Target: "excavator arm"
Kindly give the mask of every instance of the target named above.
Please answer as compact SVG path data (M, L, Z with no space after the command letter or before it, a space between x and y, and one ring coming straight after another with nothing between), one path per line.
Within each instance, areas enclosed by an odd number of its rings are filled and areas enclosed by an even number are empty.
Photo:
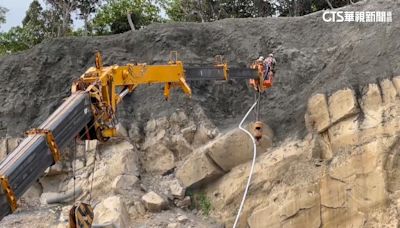
M228 68L227 64L220 61L210 67L184 67L182 62L177 61L175 52L175 59L164 65L130 64L122 66L103 66L101 55L96 53L96 66L88 69L78 80L74 81L71 90L72 94L48 117L46 121L37 128L26 132L26 137L15 150L6 157L0 164L0 220L17 209L17 201L37 179L41 177L46 169L61 159L61 150L76 137L84 140L91 139L106 141L110 138L116 136L116 114L117 106L127 94L131 93L140 85L164 83L164 95L167 100L170 95L170 89L176 87L181 88L184 93L190 96L192 92L186 81L209 80L248 79L257 79L259 75L258 69L242 68Z

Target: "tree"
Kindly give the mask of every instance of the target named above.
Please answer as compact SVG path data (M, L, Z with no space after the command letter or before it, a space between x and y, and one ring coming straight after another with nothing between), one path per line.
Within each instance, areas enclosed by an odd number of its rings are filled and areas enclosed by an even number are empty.
M0 24L2 24L6 22L6 14L8 11L8 9L4 7L0 6Z
M27 36L25 37L27 42L32 45L35 45L39 43L48 36L48 31L46 31L45 23L46 19L44 17L43 13L43 9L38 0L34 0L30 5L22 22L22 27L26 32Z
M91 14L96 12L96 10L100 1L101 0L77 0L77 6L76 6L79 11L79 16L84 22L84 28L86 32L86 34L90 32L91 30L89 21L90 17Z
M200 22L217 20L225 18L237 18L260 17L265 17L274 15L281 16L301 16L320 10L341 7L360 0L278 0L248 0L244 1L234 0L165 0L163 5L170 20L177 21L196 21Z
M128 17L132 20L133 28L138 29L143 26L149 25L150 23L162 21L159 15L160 10L159 7L150 0L107 0L106 4L101 7L93 20L94 30L99 34L113 34L125 32L131 30L131 26L129 24Z
M73 0L46 0L46 1L50 6L51 8L48 13L54 21L61 21L61 25L58 31L58 36L65 36L71 29L70 27L73 21L72 22L71 13L77 8L78 2L79 1Z
M276 7L278 12L280 16L300 16L308 14L316 11L341 7L360 1L358 0L276 0Z
M167 0L162 3L162 6L165 10L170 20L175 21L184 21L185 19L186 14L183 9L183 5L182 1L185 1L183 0Z
M24 18L22 22L22 26L14 27L8 31L0 34L0 53L21 51L32 47L37 44L41 43L44 39L58 36L61 23L60 18L53 9L44 10L38 0L33 0L28 9Z
M163 7L164 7L169 18L175 21L200 21L198 22L212 21L230 17L237 18L253 17L270 16L274 14L274 5L267 0L249 0L245 1L229 0L167 0Z
M13 27L9 31L0 34L0 54L4 54L4 53L21 51L29 48L31 46L26 42L25 37L26 33L25 32L21 27Z

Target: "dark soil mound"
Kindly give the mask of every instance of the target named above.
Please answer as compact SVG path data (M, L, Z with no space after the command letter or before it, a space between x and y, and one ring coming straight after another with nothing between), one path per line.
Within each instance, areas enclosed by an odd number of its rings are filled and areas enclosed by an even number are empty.
M304 129L304 116L306 101L314 92L329 92L344 87L352 87L358 90L361 85L400 74L400 20L395 16L400 15L400 3L396 0L363 2L346 8L346 10L371 11L393 11L393 23L327 23L322 21L322 12L302 17L285 18L228 19L211 23L181 23L153 25L141 30L112 36L56 39L43 43L28 51L0 58L0 99L2 103L0 110L0 136L8 135L19 135L27 129L37 126L62 102L62 98L68 96L72 80L78 77L94 63L94 54L97 49L102 51L105 64L124 64L133 60L150 64L166 62L170 51L175 50L180 53L180 59L187 65L212 64L214 55L223 54L231 65L244 66L260 55L266 55L271 52L275 53L277 61L277 79L274 87L265 94L262 103L262 117L275 131L280 138L302 133ZM161 86L150 86L142 87L126 99L120 110L120 119L128 121L136 120L140 121L181 108L190 110L195 103L200 104L217 126L225 127L232 126L247 110L253 101L253 94L244 81L226 83L210 82L192 84L194 95L192 99L185 98L180 92L175 92L170 102L163 101Z

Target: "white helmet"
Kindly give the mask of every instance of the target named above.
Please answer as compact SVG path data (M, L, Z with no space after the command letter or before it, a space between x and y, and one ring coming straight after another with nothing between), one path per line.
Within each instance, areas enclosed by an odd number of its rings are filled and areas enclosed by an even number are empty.
M258 59L258 61L264 61L264 57L262 56L261 55Z
M273 57L273 56L272 52L270 55L269 53L269 57Z

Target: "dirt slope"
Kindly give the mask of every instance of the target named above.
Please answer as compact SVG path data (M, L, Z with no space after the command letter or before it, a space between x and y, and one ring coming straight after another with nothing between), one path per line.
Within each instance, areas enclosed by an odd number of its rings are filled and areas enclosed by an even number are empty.
M322 21L322 12L303 17L285 18L228 19L212 23L178 23L153 25L141 30L107 37L67 38L48 41L30 50L17 54L0 57L0 98L3 102L0 108L0 136L9 135L19 135L28 128L36 126L60 104L63 97L69 95L69 88L73 79L79 77L89 66L93 65L95 50L102 50L106 64L123 64L131 60L153 63L167 62L169 51L176 50L180 53L180 59L188 65L211 64L214 56L222 53L230 64L244 66L258 56L272 52L276 54L278 71L275 86L265 94L262 104L263 117L275 131L279 139L304 132L304 115L306 100L312 94L318 91L330 92L343 87L374 82L380 78L387 78L400 73L400 22L396 16L400 13L400 3L395 0L363 2L345 9L350 10L391 10L394 16L393 23L384 24L358 23L326 23ZM121 119L127 121L135 120L139 121L162 115L179 107L190 110L193 103L200 103L217 126L227 127L232 125L243 114L253 101L253 95L244 82L214 83L193 84L194 95L191 101L176 91L171 102L164 102L160 86L153 86L142 88L128 98L120 110Z

